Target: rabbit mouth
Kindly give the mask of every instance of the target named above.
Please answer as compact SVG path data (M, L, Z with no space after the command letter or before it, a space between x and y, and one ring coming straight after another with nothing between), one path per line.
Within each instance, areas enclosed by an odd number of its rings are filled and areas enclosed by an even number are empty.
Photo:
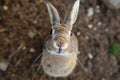
M61 47L59 48L57 53L61 53L62 51Z
M69 55L68 52L65 52L61 49L56 50L58 51L54 50L51 50L47 49L48 52L54 55L67 56Z

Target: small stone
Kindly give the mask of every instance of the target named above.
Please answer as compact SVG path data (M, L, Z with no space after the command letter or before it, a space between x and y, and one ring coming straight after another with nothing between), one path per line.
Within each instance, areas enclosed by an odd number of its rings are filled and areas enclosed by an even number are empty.
M91 59L93 59L93 55L90 53L88 53L88 57Z
M80 32L77 32L77 36L80 36Z
M32 39L35 37L36 33L34 33L34 32L30 30L29 32L28 30L28 37Z
M3 8L4 10L8 10L8 6L4 5Z
M90 7L87 12L87 17L92 17L94 14L94 9L91 7Z
M98 5L95 6L97 7L95 8L100 9L100 6Z
M100 79L103 80L107 80L104 78Z
M10 76L15 77L16 75L14 73Z
M97 29L98 28L94 27L93 30L96 31Z
M0 61L0 70L2 71L6 71L8 67L9 63L8 61Z
M36 20L34 20L33 23L36 24L39 22Z
M89 24L88 27L90 29L94 26L91 24Z
M101 26L102 24L102 22L98 22L98 26Z
M24 47L21 49L25 50L26 48L26 46L22 46Z
M96 8L95 12L98 13L100 13L100 6L97 5Z
M109 31L106 27L105 31L108 32Z
M87 36L85 36L85 39L88 40L90 38Z
M30 52L32 53L36 51L35 50L34 48L30 48L29 51Z

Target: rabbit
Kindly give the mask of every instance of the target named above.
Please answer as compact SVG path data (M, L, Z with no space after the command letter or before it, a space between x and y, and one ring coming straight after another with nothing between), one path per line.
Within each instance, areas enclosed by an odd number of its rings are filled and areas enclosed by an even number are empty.
M50 19L52 27L51 28L52 32L50 36L49 35L45 42L44 46L45 46L42 53L41 61L41 65L43 70L48 76L55 77L66 77L71 74L75 67L77 62L78 48L78 42L77 38L74 33L71 32L73 24L74 24L77 18L78 13L79 9L80 0L76 0L72 8L69 8L71 9L67 12L67 16L66 14L64 21L64 24L61 24L60 22L60 18L58 13L56 9L51 3L47 2L44 3L46 4L50 17Z

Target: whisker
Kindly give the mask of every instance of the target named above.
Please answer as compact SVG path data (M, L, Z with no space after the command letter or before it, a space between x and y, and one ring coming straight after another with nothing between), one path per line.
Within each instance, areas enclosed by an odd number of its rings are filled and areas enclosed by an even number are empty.
M41 54L38 56L37 57L32 64L33 64L43 55Z
M32 78L32 80L34 80L37 75L37 74L40 69L41 64L39 64L39 65L36 72L35 73Z
M84 66L81 62L77 56L77 61L85 72L87 72L86 68Z

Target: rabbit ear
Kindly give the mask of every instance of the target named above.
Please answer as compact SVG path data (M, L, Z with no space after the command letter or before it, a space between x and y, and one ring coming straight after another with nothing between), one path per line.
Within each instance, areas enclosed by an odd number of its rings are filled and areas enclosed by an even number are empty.
M75 22L76 21L79 9L80 0L76 0L72 8L73 9L70 9L67 13L65 17L64 24L66 24L66 25L71 27L72 29L72 26Z
M58 13L56 9L51 3L47 2L45 3L46 5L50 16L50 20L52 25L59 24L60 22L60 18Z

